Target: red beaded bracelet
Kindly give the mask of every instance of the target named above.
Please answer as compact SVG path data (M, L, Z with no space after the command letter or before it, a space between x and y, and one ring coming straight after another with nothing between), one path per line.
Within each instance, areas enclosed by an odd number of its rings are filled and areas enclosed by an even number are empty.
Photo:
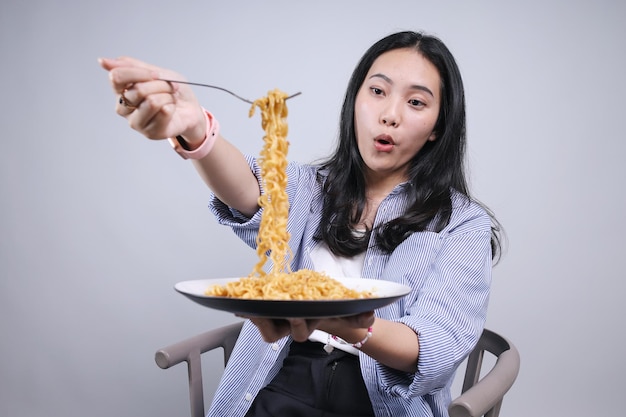
M364 339L356 343L352 344L342 339L337 336L333 335L331 337L335 340L340 343L349 345L355 348L360 349L371 337L373 333L373 328L370 326L367 330L366 337L365 335Z

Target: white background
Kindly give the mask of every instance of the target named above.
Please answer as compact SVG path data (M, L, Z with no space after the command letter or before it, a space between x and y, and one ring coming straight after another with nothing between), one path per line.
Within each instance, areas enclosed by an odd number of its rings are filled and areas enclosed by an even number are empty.
M114 113L115 100L105 72L96 63L99 56L129 55L182 72L188 79L222 86L254 100L274 88L303 95L290 101L290 159L307 162L327 154L333 147L346 82L359 57L374 41L396 30L423 30L441 37L456 56L464 77L467 92L470 176L473 193L494 210L509 234L508 253L495 269L488 326L512 339L523 357L519 378L503 404L504 417L620 415L626 368L624 353L624 237L626 233L624 185L626 66L626 3L618 1L559 1L529 0L521 2L323 1L165 1L161 0L65 1L3 1L0 6L0 143L0 415L4 417L57 416L187 416L188 409L185 365L163 372L153 362L154 351L177 340L234 320L232 316L200 307L172 290L176 281L247 274L257 258L230 231L217 225L206 207L209 194L189 163L178 158L165 142L149 142ZM248 105L216 90L196 89L201 100L221 121L222 133L247 153L259 153L262 134L259 118L247 119ZM209 390L220 372L216 355L207 375Z

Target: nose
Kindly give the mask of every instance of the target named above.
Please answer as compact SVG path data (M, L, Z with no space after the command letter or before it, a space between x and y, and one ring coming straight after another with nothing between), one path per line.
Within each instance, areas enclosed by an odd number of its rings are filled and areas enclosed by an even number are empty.
M395 118L387 116L384 116L381 121L385 125L387 125L392 127L396 127L397 125Z
M380 121L383 125L393 127L397 127L400 121L400 112L398 108L398 104L393 102L390 100L387 106L384 107L382 113L381 111L381 116Z

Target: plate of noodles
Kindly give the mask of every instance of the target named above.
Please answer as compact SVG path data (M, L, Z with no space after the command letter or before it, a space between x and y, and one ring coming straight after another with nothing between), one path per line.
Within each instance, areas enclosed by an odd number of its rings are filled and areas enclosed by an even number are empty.
M315 318L348 316L375 310L390 304L406 295L411 291L410 287L398 283L382 280L358 278L337 278L331 280L348 292L342 295L321 295L315 291L307 293L314 285L303 283L299 288L291 282L285 282L283 288L279 288L274 294L251 294L243 295L248 297L228 295L215 295L229 286L239 285L243 282L254 280L255 284L262 279L255 277L245 278L220 278L195 280L179 282L175 286L175 290L199 304L209 308L223 311L246 317L291 318ZM300 277L297 281L303 281Z
M258 202L262 212L256 250L259 260L248 276L236 278L222 278L187 281L176 284L175 289L192 300L207 307L249 317L288 318L314 318L347 316L375 310L390 304L409 293L410 287L389 281L357 278L332 278L323 273L305 269L294 271L290 270L292 255L289 245L290 235L287 229L289 206L287 191L286 157L289 144L287 140L287 108L285 102L287 94L276 89L254 102L248 115L252 116L256 107L261 108L264 143L258 162L261 169L261 179L264 186ZM264 266L269 260L272 264L271 272L265 273Z

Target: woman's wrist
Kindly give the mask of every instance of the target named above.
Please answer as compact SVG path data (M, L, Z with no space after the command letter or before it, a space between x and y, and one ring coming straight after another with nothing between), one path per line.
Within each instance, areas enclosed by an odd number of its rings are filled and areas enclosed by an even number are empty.
M206 128L204 138L201 143L190 143L183 137L179 135L174 138L168 138L168 140L176 152L184 159L202 159L211 151L219 133L219 123L210 112L204 109L203 110L206 120Z
M359 349L372 337L373 333L373 328L371 325L367 330L365 336L361 339L355 342L356 343L351 343L335 335L331 335L332 338L336 341L340 343L349 345L355 348Z

